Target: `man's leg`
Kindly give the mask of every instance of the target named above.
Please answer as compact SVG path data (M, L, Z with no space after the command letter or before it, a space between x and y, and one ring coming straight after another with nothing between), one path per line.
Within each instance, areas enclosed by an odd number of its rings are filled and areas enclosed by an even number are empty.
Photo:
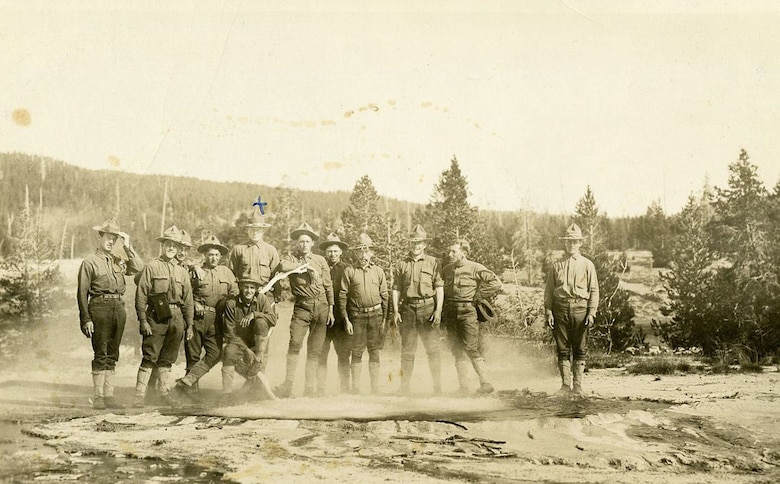
M417 342L418 336L416 326L417 312L415 308L407 304L403 304L400 309L402 321L399 330L401 337L402 346L401 351L401 385L398 393L407 394L410 390L411 380L414 368L414 363L417 346Z
M298 361L304 338L309 330L309 322L312 318L312 313L308 310L297 305L294 308L290 326L290 338L288 348L286 366L286 374L285 381L274 390L277 396L284 398L289 397L292 391L293 386L297 369Z
M458 307L459 331L459 335L463 343L463 347L465 352L469 358L480 382L480 388L476 391L483 394L492 393L495 389L489 382L486 375L486 370L484 357L480 351L480 330L475 307L472 305L462 305Z
M307 396L315 396L317 393L317 371L320 360L320 354L324 345L329 311L329 306L325 300L315 303L313 318L310 324L307 342L307 357L305 367L305 390L304 394Z
M152 335L143 335L142 342L142 361L137 376L135 395L133 403L133 407L143 407L145 403L145 398L150 381L153 369L156 368L159 355L163 345L167 328L166 325L161 325L149 319L149 324L152 330Z
M361 394L362 360L363 354L367 346L368 326L368 319L364 317L362 313L355 312L350 314L350 319L353 324L353 335L351 339L352 342L351 355L352 394Z
M317 370L317 394L321 396L325 395L327 386L327 365L330 352L331 342L334 341L336 327L334 326L326 329L324 341L320 352Z
M570 358L571 353L569 339L569 329L570 323L568 307L557 307L553 309L554 326L553 335L556 345L558 360L559 371L561 379L561 387L558 392L560 394L567 394L571 392L572 374L572 368Z
M369 357L369 372L372 394L380 394L381 374L380 354L379 351L382 346L382 336L383 319L384 315L380 312L368 313L366 337Z
M113 317L112 333L108 343L108 364L105 371L104 386L104 396L105 406L112 409L123 408L123 405L117 402L114 396L114 388L113 381L115 373L115 368L119 358L119 351L124 331L126 320L126 314L123 300L115 300L114 306Z
M433 388L434 393L441 393L441 369L440 338L440 329L431 327L431 322L425 320L419 322L417 329L427 353ZM433 310L433 305L431 305L431 313Z
M89 311L94 327L94 331L91 339L91 343L93 351L92 369L93 391L92 404L95 409L102 410L106 408L104 397L105 375L106 370L111 367L108 347L113 331L113 305L102 298L90 299L89 306Z
M192 336L190 340L185 340L184 343L186 362L186 371L188 374L196 364L201 361L202 345L205 334L205 319L195 318L193 322L192 331Z
M583 393L582 386L587 355L587 343L589 331L589 327L584 325L587 308L583 307L571 307L572 335L571 345L573 353L573 364L572 362L573 378L572 393L579 395Z
M336 325L341 324L340 328L336 328L333 342L337 356L338 362L339 385L340 393L349 393L351 388L350 380L351 376L350 361L352 341L352 336L346 333L343 321L337 321Z
M470 392L468 381L468 365L469 361L464 350L462 339L460 336L458 327L459 323L457 315L457 309L452 306L445 306L443 313L443 323L446 327L447 337L455 362L459 385L458 394L467 396Z

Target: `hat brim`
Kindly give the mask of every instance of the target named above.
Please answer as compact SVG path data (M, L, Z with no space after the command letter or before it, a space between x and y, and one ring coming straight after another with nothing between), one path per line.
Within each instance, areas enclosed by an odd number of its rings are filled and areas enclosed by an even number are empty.
M258 223L248 223L244 224L245 229L246 228L270 228L273 224L262 222Z
M326 241L319 244L319 249L322 250L326 250L329 246L333 245L337 245L339 247L344 251L348 250L349 246L345 243L341 241Z
M372 244L370 245L362 244L353 247L352 250L358 250L374 248L376 246Z
M488 302L484 301L480 301L475 305L479 321L488 322L493 322L496 318L496 314L493 308Z
M582 236L581 237L565 236L564 236L562 237L558 237L559 240L583 240L586 238Z
M179 240L171 237L165 236L160 236L162 237L158 237L155 239L159 242L170 241L178 244L182 244L183 243Z
M225 246L217 244L203 244L198 247L198 252L205 254L209 250L213 249L217 249L223 256L227 254L229 250Z
M92 229L100 233L105 233L120 236L120 232L119 230L115 230L107 229L106 227L98 226L93 226Z
M315 233L311 231L303 229L295 229L297 230L293 230L290 234L291 239L296 239L301 235L306 234L304 235L309 235L312 239L313 240L318 240L319 236Z
M238 281L239 284L253 284L257 286L259 288L262 284L259 280L246 278L243 278Z
M412 238L407 238L406 240L409 242L426 242L432 240L431 238L423 238L416 237Z

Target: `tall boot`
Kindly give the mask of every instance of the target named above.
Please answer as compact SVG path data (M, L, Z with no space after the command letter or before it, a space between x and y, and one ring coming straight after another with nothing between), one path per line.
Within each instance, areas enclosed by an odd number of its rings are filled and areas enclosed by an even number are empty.
M152 372L152 368L140 367L137 376L137 380L133 405L136 408L144 406L145 397L147 392L147 388Z
M350 393L350 378L351 374L350 367L349 363L345 363L339 362L338 367L339 378L340 388L340 393Z
M380 394L380 362L369 362L369 371L371 387L371 393L376 395Z
M458 377L459 385L458 394L464 395L468 395L470 391L468 381L468 360L456 360L456 369Z
M317 396L324 396L326 392L327 384L327 363L324 364L320 363L317 367L316 373L317 389Z
M292 391L295 375L296 373L299 356L298 354L290 354L288 353L286 361L286 374L285 381L274 389L274 393L281 398L285 398L289 397Z
M411 380L414 368L414 360L401 360L401 385L398 393L407 394L410 392L410 388Z
M585 360L574 360L573 369L573 384L572 393L579 395L583 394L582 387L582 381L584 373L585 367Z
M559 359L558 364L562 385L558 393L561 394L567 394L571 392L572 368L571 363L568 359Z
M98 410L102 410L106 409L104 397L105 374L105 370L96 370L92 371L93 389L93 408Z
M266 373L266 369L269 358L270 352L270 337L271 333L269 332L268 336L263 337L259 337L260 349L260 354L262 357L260 368L260 372Z
M163 405L171 406L175 406L177 403L170 393L171 387L171 368L158 368L159 373L158 380L158 387L161 395L160 398Z
M317 372L319 365L318 357L314 357L310 355L307 355L305 367L304 396L311 397L316 396L317 388Z
M352 381L352 394L361 394L361 387L362 365L362 361L360 362L356 362L351 364Z
M472 365L479 378L480 383L480 387L477 391L477 393L484 394L488 394L494 392L494 387L488 381L486 377L485 361L484 358L476 358L472 360Z
M434 357L429 357L429 364L432 380L433 390L434 394L441 394L441 360L439 356Z
M115 369L105 370L104 385L104 399L106 408L123 408L123 405L119 404L114 397L114 392L113 379L115 375Z
M222 370L222 381L223 393L218 404L220 406L229 406L235 404L235 401L233 393L233 386L235 375L235 367L232 365L223 365Z

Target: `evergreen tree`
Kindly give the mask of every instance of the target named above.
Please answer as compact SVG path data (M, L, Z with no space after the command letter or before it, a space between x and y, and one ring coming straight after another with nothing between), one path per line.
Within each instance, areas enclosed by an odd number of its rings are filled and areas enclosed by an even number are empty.
M385 239L386 231L386 226L384 218L379 208L380 198L369 176L364 174L356 183L349 199L349 205L342 213L341 218L343 225L345 242L351 246L356 243L361 232L367 233L375 242Z
M620 275L628 269L625 257L617 258L611 256L604 250L602 226L603 215L599 211L593 192L587 187L586 193L577 203L573 219L580 226L587 238L583 245L589 252L585 255L593 261L598 278L600 298L594 326L591 330L591 342L609 352L613 350L622 350L630 344L633 334L635 313L630 304L628 293L619 287ZM592 236L597 240L589 240Z
M653 201L647 209L646 214L641 218L639 233L641 244L641 248L652 251L653 256L653 263L654 267L668 267L670 259L670 244L671 232L669 222L659 201Z

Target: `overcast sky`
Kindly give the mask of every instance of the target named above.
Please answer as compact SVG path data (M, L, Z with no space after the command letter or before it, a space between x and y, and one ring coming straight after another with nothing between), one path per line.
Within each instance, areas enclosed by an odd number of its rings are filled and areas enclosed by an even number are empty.
M590 184L602 209L611 215L640 214L656 198L671 212L679 211L690 192L700 190L706 173L714 186L726 183L727 166L745 147L769 188L780 179L780 8L773 2L710 2L705 13L683 2L628 3L569 0L557 2L340 2L338 9L324 10L325 2L287 2L263 10L252 2L227 0L212 2L61 2L0 2L0 150L47 155L81 166L277 185L286 177L292 187L323 190L350 190L361 175L370 175L380 194L425 203L439 175L456 155L469 182L472 202L483 208L509 210L523 208L568 213Z

